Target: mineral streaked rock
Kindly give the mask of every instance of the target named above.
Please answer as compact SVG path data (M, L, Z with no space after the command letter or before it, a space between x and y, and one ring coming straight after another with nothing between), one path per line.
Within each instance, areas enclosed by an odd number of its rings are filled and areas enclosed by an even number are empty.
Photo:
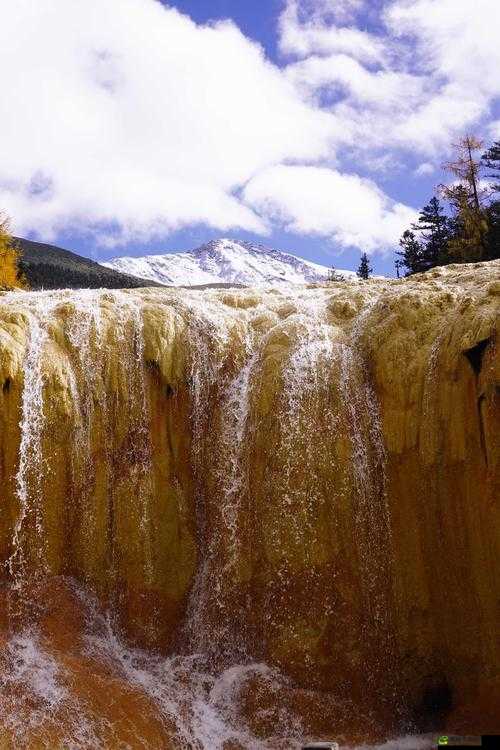
M0 295L0 549L6 572L20 591L34 578L63 574L73 576L115 607L130 637L142 645L174 650L180 643L229 663L247 655L276 664L302 685L329 690L392 713L417 711L438 684L455 702L470 701L499 673L499 606L500 358L498 349L500 261L485 264L450 266L408 279L273 290L204 291L164 290L14 293Z

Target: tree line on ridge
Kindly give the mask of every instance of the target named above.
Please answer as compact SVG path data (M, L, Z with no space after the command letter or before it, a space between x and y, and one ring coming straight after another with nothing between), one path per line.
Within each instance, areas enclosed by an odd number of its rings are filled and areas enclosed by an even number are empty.
M500 141L494 143L482 154L483 144L473 136L467 135L456 144L454 159L443 166L453 179L450 183L438 186L436 195L421 209L417 222L404 232L399 242L400 248L396 253L396 268L398 277L401 269L407 275L426 271L436 266L454 263L465 263L491 260L500 257Z
M417 221L404 231L395 254L396 276L425 272L434 267L454 263L466 263L491 260L500 258L500 141L495 142L484 152L482 142L473 136L467 135L454 145L454 159L442 166L453 179L450 183L437 186L436 193L421 210ZM357 274L362 279L368 279L372 271L367 254L362 252ZM333 268L328 278L337 280L338 276Z

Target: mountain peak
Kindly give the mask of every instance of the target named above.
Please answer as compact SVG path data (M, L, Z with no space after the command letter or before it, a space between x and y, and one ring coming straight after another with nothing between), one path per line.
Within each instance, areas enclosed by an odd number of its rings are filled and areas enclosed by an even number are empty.
M284 284L299 284L321 282L327 278L328 268L285 252L246 241L227 238L219 238L205 243L189 252L173 252L136 257L121 257L102 264L110 268L168 285L184 286L226 283L253 286ZM351 271L342 271L349 278L355 274Z

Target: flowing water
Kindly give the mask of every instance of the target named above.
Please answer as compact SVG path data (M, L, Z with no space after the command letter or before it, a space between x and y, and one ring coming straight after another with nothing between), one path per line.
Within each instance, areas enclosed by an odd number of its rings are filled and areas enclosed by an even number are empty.
M279 633L286 624L289 583L300 570L311 570L305 585L313 592L321 587L321 552L331 492L341 512L352 501L354 553L362 575L360 601L365 612L360 621L368 643L390 649L387 591L381 583L389 567L389 528L385 486L385 459L377 400L356 341L363 335L363 315L354 326L332 320L328 290L272 291L255 298L241 291L241 304L224 303L217 294L164 292L172 309L182 319L189 401L190 462L196 511L197 568L178 639L178 652L167 656L129 646L114 611L122 554L114 541L124 489L139 528L137 547L141 570L135 571L144 588L154 584L155 557L152 508L157 487L145 319L149 301L138 293L100 291L12 294L2 297L2 306L27 310L27 338L23 356L19 454L15 487L17 510L6 568L11 584L11 629L5 637L0 665L0 720L16 747L52 747L56 736L63 748L160 747L155 740L128 729L125 742L115 731L113 715L84 684L93 680L134 695L175 748L249 748L298 748L311 731L300 705L313 705L318 693L295 687L291 678L265 663L254 611L261 609L263 628ZM62 357L67 388L59 407L69 425L71 502L81 533L70 565L56 565L56 553L46 545L50 518L46 506L52 480L48 372L57 355ZM81 620L76 638L63 647L53 645L44 619L23 606L50 575L62 584ZM255 565L253 501L259 492L259 503L275 514L266 529L268 547L275 555L273 585L265 583L257 600L248 571ZM259 485L252 469L272 417L281 469L271 481L272 457ZM329 594L319 603L322 619L343 618L337 595ZM265 405L263 379L269 367L275 367L271 417ZM342 517L329 530L342 557ZM106 579L102 584L97 573L100 549L105 547ZM346 708L324 697L323 711L345 713ZM116 457L115 432L118 428L127 454ZM93 487L109 497L105 519ZM413 738L396 747L428 747L427 740ZM111 368L108 350L121 352ZM289 342L275 355L277 338ZM58 624L49 631L57 639ZM80 562L83 573L73 577Z

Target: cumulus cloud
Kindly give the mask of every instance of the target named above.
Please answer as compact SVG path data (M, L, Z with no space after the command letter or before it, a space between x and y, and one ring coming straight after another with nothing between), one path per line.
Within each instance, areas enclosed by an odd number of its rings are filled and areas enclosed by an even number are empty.
M368 251L392 249L403 231L416 217L416 212L403 204L392 201L371 181L352 174L347 174L323 167L279 165L263 171L249 182L244 191L244 197L248 204L262 215L292 231L303 234L330 236L339 246L363 248Z
M417 111L402 125L401 134L419 142L419 137L441 145L440 135L451 137L478 123L483 115L487 115L492 101L500 97L500 79L498 75L500 64L500 49L497 32L500 25L500 7L496 0L478 0L472 9L468 0L419 0L409 3L404 0L399 0L387 6L385 18L389 31L397 38L406 38L414 41L417 59L416 66L422 77L431 78L433 90L428 102L422 102Z
M157 0L55 0L46 2L17 0L3 7L0 28L0 123L0 207L12 215L17 233L34 232L48 240L64 230L92 231L105 244L158 238L185 226L202 225L226 231L241 229L260 234L270 233L278 221L291 231L329 236L342 245L384 250L413 218L413 209L391 200L374 182L357 175L377 172L385 178L405 168L411 180L430 173L428 164L442 162L449 142L468 127L485 126L491 105L500 95L500 55L495 20L500 18L498 0L478 0L472 14L468 0L303 0L286 0L278 30L282 66L271 64L260 47L229 21L202 26ZM500 134L498 123L489 125L491 134Z
M184 15L153 0L51 0L50 4L18 0L3 7L0 28L1 137L0 142L0 205L13 216L17 232L35 230L47 237L69 225L87 227L124 239L161 233L197 222L224 229L235 227L265 233L266 223L235 196L235 190L259 170L287 159L316 160L328 154L335 127L332 115L306 105L280 70L266 60L262 51L229 22L200 27Z
M472 11L469 0L387 0L379 5L381 10L373 26L378 32L369 33L325 12L325 0L289 0L282 16L282 51L291 58L287 76L319 105L329 100L328 109L351 129L354 138L363 143L365 150L392 148L432 155L442 153L453 138L470 128L481 126L493 102L500 97L500 48L497 31L500 24L500 6L497 0L478 0ZM304 10L312 7L308 17Z
M367 107L389 110L409 110L419 102L423 95L424 85L420 77L407 73L381 69L371 72L357 60L345 54L332 54L324 57L313 55L287 67L287 75L298 87L320 90L326 87L336 88L340 94L344 94L366 111Z
M368 62L374 62L383 59L384 45L380 39L369 33L352 26L340 26L328 22L329 14L325 12L325 4L324 0L302 3L298 0L289 0L280 18L280 48L283 54L305 57L314 53L328 54L335 53L348 53L355 57ZM349 4L345 2L338 6L342 9L355 7L353 2Z

